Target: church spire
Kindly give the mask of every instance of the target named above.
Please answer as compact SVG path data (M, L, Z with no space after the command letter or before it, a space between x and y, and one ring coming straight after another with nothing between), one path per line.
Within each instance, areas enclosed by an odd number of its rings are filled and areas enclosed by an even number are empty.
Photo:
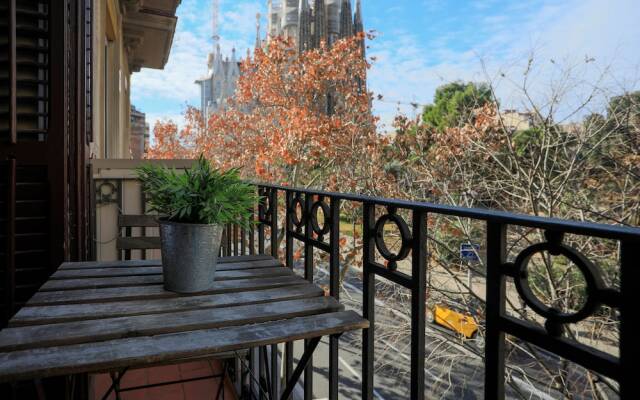
M255 47L256 49L261 47L260 31L261 27L260 18L261 20L261 15L262 14L258 13L256 15L256 36Z
M212 71L214 75L218 75L222 70L222 56L221 52L220 43L217 43L216 46L215 52L213 56L213 64Z
M313 48L319 48L322 42L327 43L328 35L327 31L328 29L327 25L326 8L324 0L315 0L314 7L314 33Z
M268 0L267 13L267 40L270 40L271 38L272 31L273 27L273 7L272 0Z
M362 33L364 33L364 28L362 14L362 9L361 0L356 0L356 12L355 10L353 29L355 35ZM365 42L364 38L361 42L362 54L364 57L365 53Z
M299 0L299 4L298 9L299 13L298 24L298 32L297 36L299 49L299 53L302 53L311 47L311 14L309 5L308 0Z
M342 0L341 10L340 15L340 38L345 38L353 36L353 28L352 15L351 0Z

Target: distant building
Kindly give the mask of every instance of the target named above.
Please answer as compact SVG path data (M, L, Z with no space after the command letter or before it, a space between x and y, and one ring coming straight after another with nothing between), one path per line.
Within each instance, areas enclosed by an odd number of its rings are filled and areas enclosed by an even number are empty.
M330 46L339 39L353 36L364 31L361 0L356 0L355 14L352 10L352 0L281 0L277 2L268 0L268 14L267 43L270 38L281 36L293 39L301 52L309 49L321 47L319 43L323 42Z
M300 52L319 47L322 42L330 46L339 39L353 36L364 31L361 0L356 0L355 12L352 11L352 0L268 0L268 16L267 39L263 41L260 37L260 27L257 23L256 47L267 46L270 39L279 36L292 38ZM200 110L205 117L222 112L226 109L229 100L235 93L237 83L241 73L238 57L234 48L230 58L221 54L218 30L219 0L212 0L213 10L212 24L213 28L213 52L207 56L207 74L194 82L200 86Z
M206 75L194 82L200 86L200 92L201 112L205 115L217 114L225 109L228 101L235 93L237 82L240 75L240 64L236 58L236 50L233 49L231 59L222 57L220 45L216 44L215 51L208 56L208 70Z
M530 129L533 125L533 114L529 112L521 112L512 109L508 109L501 112L501 117L505 128L509 129L513 131L517 131Z
M144 158L144 155L148 147L149 135L149 125L146 121L146 114L138 110L132 104L130 114L130 147L131 157L134 159L139 159Z
M231 58L223 56L221 52L220 43L219 26L220 0L211 0L212 6L212 37L213 43L212 52L208 54L207 61L207 74L194 82L200 86L200 111L206 119L210 115L219 113L225 110L229 99L235 94L237 82L240 76L240 64L237 59L235 47L233 50Z
M565 132L570 133L576 135L583 134L585 131L585 127L583 123L581 122L568 122L570 123L565 123L560 125L560 127L564 133Z
M293 40L300 54L308 50L320 48L323 43L330 48L337 40L353 37L364 33L364 29L361 0L356 0L354 13L352 6L352 0L281 0L277 2L268 0L268 23L266 45L274 37L282 36ZM327 114L331 114L335 106L340 100L335 97L333 93L327 93L320 101L322 107ZM363 83L358 79L359 87L366 92L366 79ZM366 48L364 39L361 43L362 54L364 58Z

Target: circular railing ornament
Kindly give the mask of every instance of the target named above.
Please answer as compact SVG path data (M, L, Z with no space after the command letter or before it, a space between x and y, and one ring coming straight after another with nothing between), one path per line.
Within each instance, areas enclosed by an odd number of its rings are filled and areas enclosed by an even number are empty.
M260 203L261 204L262 218L265 220L270 220L270 219L272 212L272 206L270 198L271 193L271 189L263 189L259 195L261 196Z
M118 189L114 183L109 181L102 181L98 186L96 190L97 203L114 203L117 201Z
M397 267L397 262L407 257L411 247L411 233L406 223L403 218L395 213L395 210L391 209L388 214L386 214L379 218L375 225L374 230L375 234L374 239L377 249L383 258L388 261L388 268L394 271ZM384 227L389 222L394 224L400 233L401 239L401 246L399 251L396 254L389 250L385 242L384 235Z
M325 203L323 199L320 199L313 204L310 210L310 221L312 230L319 236L319 240L330 231L330 223L328 219L330 212L329 206ZM323 225L321 228L318 221L318 210L322 210L323 215L324 219Z
M527 306L546 319L545 326L548 333L558 337L562 332L562 324L579 322L593 314L599 306L601 294L604 289L604 285L598 269L583 255L573 248L558 242L546 242L532 245L521 252L513 263L514 273L514 283L519 294ZM533 293L528 280L529 275L528 266L531 257L544 251L555 256L562 255L578 267L586 282L586 299L581 308L574 312L563 312L545 304Z
M304 208L301 197L298 194L291 202L289 212L290 217L292 223L299 232L306 222L306 217ZM296 211L299 206L301 211L301 215L299 218Z

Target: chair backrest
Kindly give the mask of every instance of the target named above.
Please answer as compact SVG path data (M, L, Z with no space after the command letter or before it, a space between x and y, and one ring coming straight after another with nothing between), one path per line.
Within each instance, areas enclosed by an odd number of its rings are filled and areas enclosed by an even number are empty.
M146 259L146 250L151 250L160 249L160 236L146 236L146 228L157 228L158 224L156 220L157 216L151 215L118 215L118 222L119 236L116 243L119 258L121 260L124 252L124 260L131 260L131 250L141 250L141 259ZM132 236L132 228L140 228L141 232L140 236Z

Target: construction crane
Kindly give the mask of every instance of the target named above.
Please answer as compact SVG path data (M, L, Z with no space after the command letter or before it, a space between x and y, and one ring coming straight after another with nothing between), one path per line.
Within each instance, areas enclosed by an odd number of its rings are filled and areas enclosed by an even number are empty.
M212 28L213 50L214 55L219 44L220 39L219 30L219 20L220 0L212 0Z

